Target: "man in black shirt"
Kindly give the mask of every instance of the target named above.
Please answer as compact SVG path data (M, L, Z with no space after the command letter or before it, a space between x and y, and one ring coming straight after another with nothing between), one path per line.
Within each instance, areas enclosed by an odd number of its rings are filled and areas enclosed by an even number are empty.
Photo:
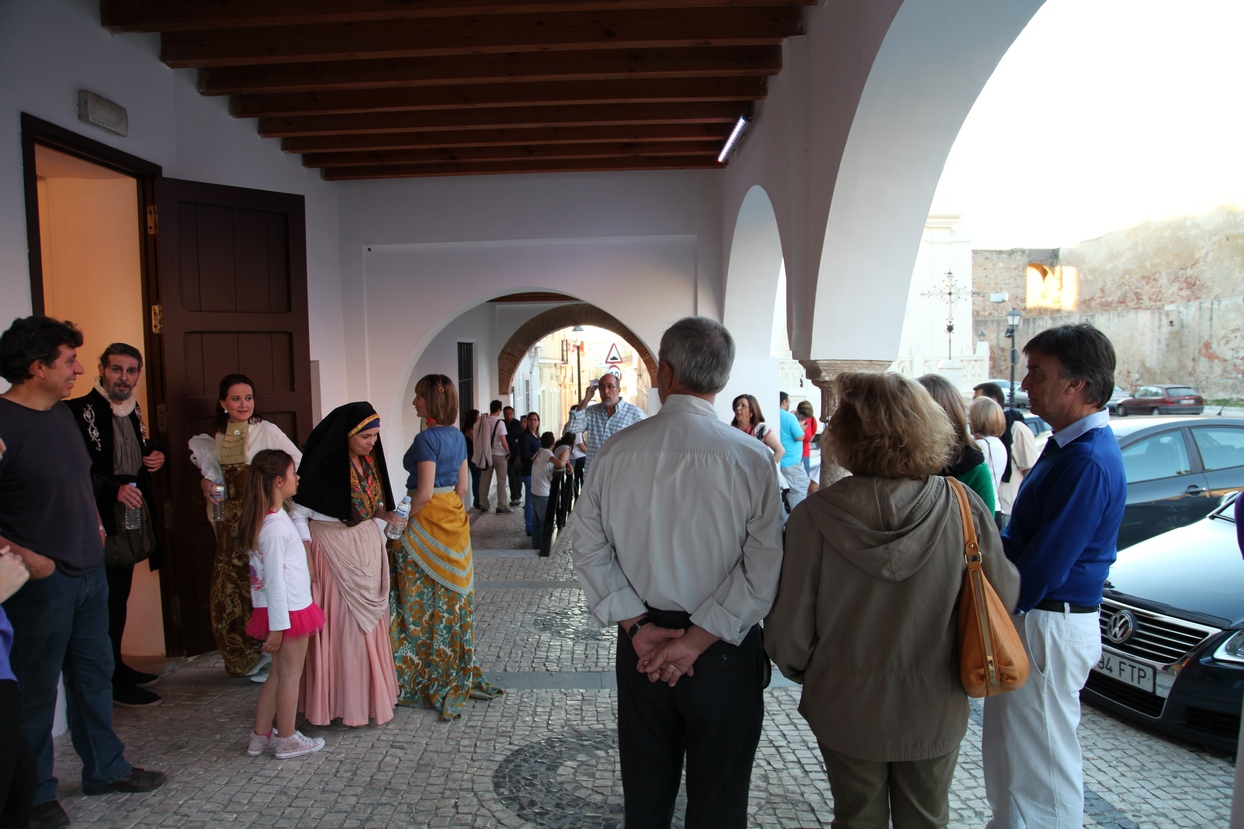
M62 403L84 370L75 355L83 336L72 324L36 315L16 320L0 337L0 374L12 387L0 397L0 432L8 448L0 464L0 547L9 544L33 576L24 588L3 604L14 630L11 665L22 691L21 728L35 756L38 776L31 827L64 827L70 820L56 799L52 731L59 675L64 674L69 724L82 764L82 784L85 795L149 791L164 785L165 774L133 767L123 756L124 747L112 729L112 648L108 633L108 590L103 561L103 531L91 486L90 459L67 406Z

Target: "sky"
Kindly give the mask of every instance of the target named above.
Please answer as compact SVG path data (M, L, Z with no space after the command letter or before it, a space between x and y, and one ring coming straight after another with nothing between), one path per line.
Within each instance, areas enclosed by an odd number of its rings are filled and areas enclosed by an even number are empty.
M976 249L1039 248L1063 247L1150 220L1207 213L1221 206L1244 206L1244 0L1048 0L1004 57L965 122L945 166L930 213L959 213Z

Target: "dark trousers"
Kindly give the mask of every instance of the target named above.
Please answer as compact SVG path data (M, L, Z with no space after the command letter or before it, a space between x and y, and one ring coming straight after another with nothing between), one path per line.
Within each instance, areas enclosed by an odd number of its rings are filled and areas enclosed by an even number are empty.
M105 567L109 593L108 605L109 615L109 636L111 640L114 666L112 681L114 688L133 685L130 668L122 661L121 652L122 640L126 625L128 600L132 586L133 567Z
M521 501L522 483L521 469L515 462L511 461L507 468L507 474L511 504L516 504ZM516 450L511 449L511 459L516 457Z
M34 759L21 728L21 696L18 684L15 680L1 680L0 687L0 725L0 827L27 827L33 803L37 778Z
M471 493L473 497L473 501L472 506L477 509L481 507L480 500L480 482L482 471L478 466L468 460L468 467L470 472L471 482Z
M767 663L759 626L755 626L739 647L719 641L700 655L694 666L694 675L681 678L673 688L663 683L652 683L637 670L638 658L625 632L619 632L616 662L618 693L620 765L624 791L625 826L629 829L667 829L670 825L686 756L687 802L685 829L745 829L751 770L762 727L763 699ZM659 626L686 629L690 624L687 613L649 610L649 617Z
M56 799L57 778L53 774L54 755L52 733L58 682L63 670L70 732L73 745L82 762L83 787L102 787L126 775L131 767L122 754L124 747L112 729L112 646L108 634L108 590L104 565L83 577L69 577L58 571L45 578L30 581L3 605L15 631L10 663L22 690L21 724L34 757L38 776L35 804Z

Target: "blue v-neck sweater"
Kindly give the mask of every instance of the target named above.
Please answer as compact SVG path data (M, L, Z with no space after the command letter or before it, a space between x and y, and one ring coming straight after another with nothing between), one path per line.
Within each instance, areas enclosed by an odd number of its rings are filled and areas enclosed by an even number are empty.
M1005 553L1021 573L1021 587L1017 610L1028 611L1045 598L1085 606L1100 604L1104 582L1117 553L1117 535L1126 502L1127 489L1121 451L1111 428L1093 428L1062 448L1051 438L1037 464L1025 476L1015 501L1010 522L1002 534Z

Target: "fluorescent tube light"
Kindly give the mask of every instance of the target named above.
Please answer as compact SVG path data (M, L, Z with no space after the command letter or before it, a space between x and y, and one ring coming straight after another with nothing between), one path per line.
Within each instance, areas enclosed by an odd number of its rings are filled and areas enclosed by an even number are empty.
M718 163L724 163L742 134L750 119L746 116L740 116L726 142L717 159Z

